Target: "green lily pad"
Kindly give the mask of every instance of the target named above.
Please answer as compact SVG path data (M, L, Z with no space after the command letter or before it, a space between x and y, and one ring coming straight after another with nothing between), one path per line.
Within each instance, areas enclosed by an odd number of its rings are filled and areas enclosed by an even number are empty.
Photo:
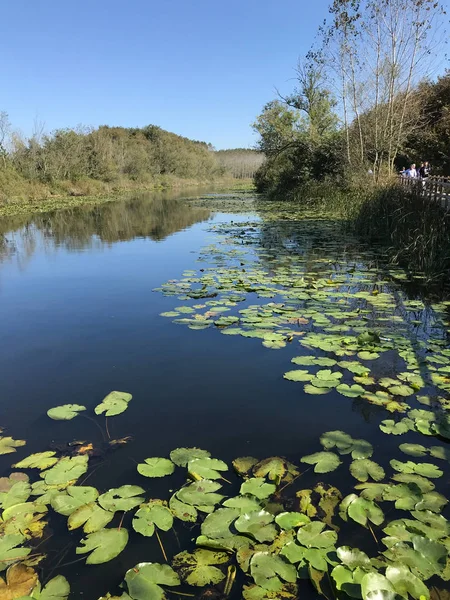
M276 492L276 485L267 483L264 478L260 477L257 477L246 480L241 486L240 491L241 494L249 494L258 498L261 499L267 498L271 495Z
M173 516L169 509L161 503L156 500L145 505L141 506L134 516L132 523L133 529L142 535L149 537L153 535L155 530L155 526L164 531L167 531L171 529L173 524Z
M398 395L406 397L415 394L414 389L406 385L396 385L388 388L390 393L394 395Z
M118 511L127 511L131 510L144 502L144 498L138 495L144 493L144 489L135 485L124 485L118 488L114 488L98 497L98 502L103 509L113 512Z
M74 511L83 506L94 502L98 497L98 492L95 488L87 486L68 486L64 492L59 492L52 497L51 502L52 508L57 512L65 516L71 515Z
M19 480L12 484L8 491L0 492L0 506L2 509L6 509L17 504L24 503L27 501L31 494L31 484L27 481L21 481Z
M230 559L228 554L224 552L219 552L203 549L199 549L192 553L186 552L181 552L174 557L172 564L174 568L179 574L182 580L188 584L202 587L208 585L216 585L225 579L225 573L214 565L220 565L229 562Z
M21 546L25 540L25 536L21 534L7 534L0 537L0 569L3 570L9 565L26 556L31 553L31 548Z
M365 393L365 389L361 386L357 384L350 385L346 384L341 384L336 387L336 389L339 393L345 396L354 398L362 395Z
M163 477L171 474L174 472L175 466L171 460L164 458L155 457L151 458L147 458L144 463L138 464L137 469L140 474L146 477L155 478Z
M353 477L362 482L366 482L369 478L369 477L378 482L385 478L385 474L384 469L378 464L371 460L367 459L357 459L352 462L350 466L350 471Z
M104 529L90 534L85 538L81 540L80 545L76 549L76 554L83 554L91 552L86 561L86 564L100 564L108 562L120 554L128 543L128 531L124 528L116 529Z
M399 446L399 449L406 454L412 456L416 457L425 456L427 452L427 449L423 446L419 444L415 444L405 443Z
M88 470L88 461L89 459L87 455L80 455L73 457L65 457L61 459L51 468L43 472L41 476L48 485L52 485L65 484L76 480Z
M279 556L270 554L266 552L257 552L252 557L250 565L251 574L256 584L264 589L272 591L277 591L281 590L283 586L283 582L295 583L297 576L296 567L286 562Z
M393 420L386 420L382 421L379 427L384 433L396 435L400 435L405 433L411 429L410 425L405 418L400 421L396 422Z
M67 404L52 408L47 411L47 415L54 420L70 420L76 417L81 412L86 410L86 407L81 405L75 404Z
M274 520L273 515L264 510L251 513L246 513L238 517L234 524L234 525L239 532L250 535L255 538L259 542L269 542L275 539L277 532L276 527L272 524Z
M214 481L204 480L191 484L179 490L176 497L181 501L189 505L195 506L200 509L206 506L212 507L219 503L223 498L223 496L217 493L217 490L221 488L220 484Z
M111 416L115 416L124 412L128 407L128 405L132 398L132 395L129 393L118 391L112 391L104 398L100 404L95 407L94 411L97 415L101 414L105 414L107 417Z
M380 507L375 502L362 497L358 497L356 494L351 494L342 501L340 509L341 517L345 519L345 514L358 523L366 527L369 520L376 525L380 525L384 520L384 514Z
M297 476L299 472L293 464L281 457L270 457L258 462L253 469L253 473L256 478L265 477L272 481L279 482L283 480Z
M186 522L196 523L198 516L197 510L192 506L181 502L177 497L175 493L171 498L169 502L169 506L171 510L174 517Z
M381 574L371 572L366 574L361 581L361 591L363 600L376 600L380 599L387 600L395 600L395 589L389 580Z
M297 512L282 512L276 516L275 521L282 529L287 530L295 529L309 523L310 519L307 515Z
M305 547L310 548L324 549L333 547L337 540L337 535L335 531L329 530L325 530L325 523L317 521L313 521L298 530L297 535L298 542Z
M312 373L311 375L307 370L292 370L285 373L284 373L283 377L288 380L296 382L301 382L310 381L313 377Z
M35 588L31 597L36 600L67 600L70 593L70 586L66 578L62 575L58 575L53 578L41 589L40 585Z
M406 567L404 566L389 566L386 570L386 578L392 583L397 594L407 599L409 594L417 600L429 599L430 595L429 591L425 584Z
M257 458L251 457L239 457L232 462L234 468L239 475L243 476L247 476L253 467L259 462Z
M317 473L325 473L333 471L338 468L341 463L339 456L332 452L318 452L311 455L306 456L301 458L301 462L307 463L308 464L315 465L314 470Z
M336 553L341 562L353 571L356 568L362 568L370 570L371 564L369 557L365 553L360 550L356 548L351 548L347 546L344 546L337 548Z
M224 539L228 538L232 535L230 529L231 524L240 516L240 510L233 508L219 508L207 516L201 527L201 531L204 536L211 539Z
M125 581L130 595L133 600L165 600L166 596L161 585L168 586L176 586L180 585L180 581L179 577L173 569L168 565L163 565L156 563L147 563L139 563L132 568L128 570L125 576Z
M86 533L91 533L99 531L112 521L114 517L114 512L107 511L103 509L94 502L92 502L81 506L71 513L68 519L68 529L72 530L83 526L83 531Z
M311 395L323 395L329 393L332 389L328 387L319 387L309 384L308 384L304 386L304 392Z
M173 463L178 466L186 467L190 461L199 458L209 458L210 454L208 451L193 447L194 448L178 448L174 450L170 453L170 458Z
M16 448L23 446L26 444L25 440L15 440L11 437L7 436L8 437L0 436L0 455L8 454L11 453L16 452Z
M188 462L188 472L197 479L199 478L213 480L222 478L220 471L225 471L229 469L226 463L220 460L211 458L196 458Z
M439 469L436 465L428 463L415 463L411 461L407 461L406 463L393 459L389 462L393 468L401 473L411 474L414 473L421 476L429 478L437 478L443 476L443 471Z
M44 470L51 467L57 463L59 459L55 457L56 452L51 451L47 451L30 455L26 458L12 466L16 468L24 469L31 468L38 468L36 469Z

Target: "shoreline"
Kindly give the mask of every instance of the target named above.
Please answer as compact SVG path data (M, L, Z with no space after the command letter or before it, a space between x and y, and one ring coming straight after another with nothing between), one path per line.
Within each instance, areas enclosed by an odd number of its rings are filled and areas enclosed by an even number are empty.
M68 208L75 208L83 206L90 206L123 199L134 194L145 193L161 193L186 189L207 187L218 188L214 191L223 191L248 190L253 188L253 180L226 179L203 181L181 180L163 185L145 186L133 188L122 188L107 192L106 191L96 195L55 195L51 197L37 200L23 200L0 204L0 218L33 213L41 213Z

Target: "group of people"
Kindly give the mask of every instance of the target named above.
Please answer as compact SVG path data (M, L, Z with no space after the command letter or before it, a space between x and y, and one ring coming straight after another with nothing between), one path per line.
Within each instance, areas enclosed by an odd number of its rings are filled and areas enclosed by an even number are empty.
M430 164L426 161L427 162L422 162L419 168L417 168L415 163L411 164L408 169L404 168L399 174L403 177L412 178L426 180L429 176L431 172L431 168Z

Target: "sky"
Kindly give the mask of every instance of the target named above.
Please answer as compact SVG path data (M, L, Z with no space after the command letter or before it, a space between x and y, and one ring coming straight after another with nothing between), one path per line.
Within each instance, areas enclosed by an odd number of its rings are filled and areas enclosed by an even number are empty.
M46 132L79 124L136 127L153 124L187 137L212 143L217 149L254 146L256 139L250 126L266 102L276 97L275 87L287 93L293 86L294 69L300 56L306 53L327 13L329 0L136 0L16 0L3 3L0 26L1 76L0 111L6 111L14 128L30 136L36 123L44 124Z

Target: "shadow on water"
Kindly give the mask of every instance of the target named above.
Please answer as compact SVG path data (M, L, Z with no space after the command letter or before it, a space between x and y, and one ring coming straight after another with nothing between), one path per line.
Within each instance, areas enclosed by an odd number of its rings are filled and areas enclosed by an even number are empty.
M390 458L398 455L398 437L381 433L379 422L393 416L381 406L334 392L318 397L305 395L302 383L283 380L283 374L293 367L291 359L299 355L335 355L322 349L302 347L300 337L324 331L328 323L320 316L334 305L345 307L348 328L378 328L406 340L428 376L428 363L423 362L425 339L447 342L447 332L440 316L427 306L415 309L409 302L416 297L410 284L399 279L377 250L366 248L347 234L340 223L314 218L297 221L295 214L256 202L254 214L213 215L207 206L196 207L175 198L151 194L107 204L3 221L0 225L3 247L1 278L0 367L2 423L13 437L27 440L27 447L19 449L18 458L75 440L89 441L101 449L106 430L81 417L67 422L52 422L45 414L49 407L69 403L84 404L90 412L111 389L131 391L133 399L126 413L108 420L111 437L133 436L133 442L93 459L86 483L103 491L126 484L144 485L150 498L167 498L167 485L174 489L183 484L183 473L177 472L172 480L143 480L135 466L150 456L167 456L172 448L195 446L206 448L216 457L228 461L240 455L261 458L283 454L298 465L300 457L320 450L319 437L326 430L342 429L354 437L369 439L375 448L374 459L386 466ZM60 572L70 580L73 598L96 600L108 590L117 592L125 571L141 561L163 562L156 539L142 537L132 531L130 512L122 523L130 532L131 541L125 551L110 563L86 567L75 553L81 531L67 532L66 518L52 514L46 536L52 536L41 571L43 579ZM160 316L182 305L195 306L201 319L222 295L241 296L226 314L235 314L256 304L272 315L271 303L280 302L270 286L309 292L305 299L288 298L296 310L308 314L303 325L290 322L282 325L300 335L284 334L287 342L278 350L267 349L258 338L220 334L225 330L211 323L201 332ZM193 546L191 525L181 523L161 536L168 555ZM406 367L393 349L373 363L377 378L390 377ZM166 281L171 291L177 278L187 280L184 290L196 289L196 295L152 293ZM355 481L341 470L327 476L327 482L351 491ZM231 472L226 494L238 492L238 480ZM312 488L319 480L312 470L301 481ZM382 310L371 300L385 295L391 299ZM11 455L1 458L1 470L8 474ZM402 436L402 441L416 441L412 432ZM348 371L343 381L351 385L354 376ZM119 527L120 515L110 525ZM291 278L299 281L290 289Z

